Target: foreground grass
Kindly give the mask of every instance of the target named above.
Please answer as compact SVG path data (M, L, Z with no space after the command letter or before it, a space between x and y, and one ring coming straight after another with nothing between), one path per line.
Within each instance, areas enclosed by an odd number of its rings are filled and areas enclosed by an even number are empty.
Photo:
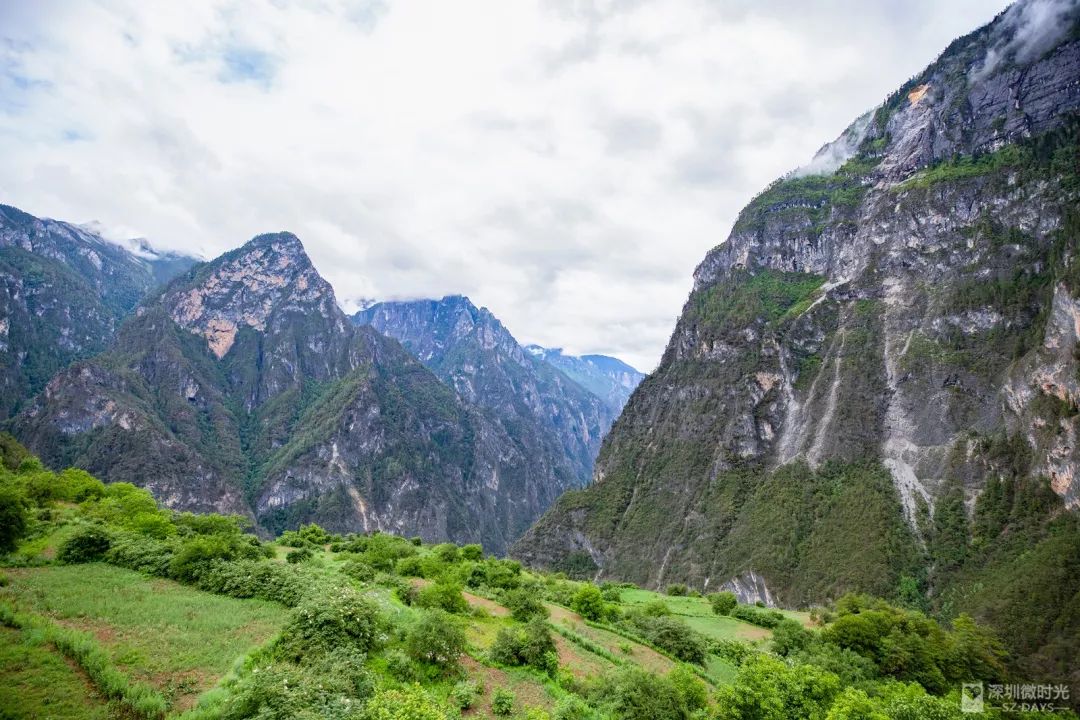
M198 591L170 581L150 579L131 571L100 564L7 570L12 584L0 590L0 595L21 610L40 614L66 627L90 633L107 652L117 668L131 678L149 683L165 696L173 709L184 709L230 669L235 659L272 638L279 630L288 612L277 604L256 600L239 600Z
M103 720L112 716L107 705L82 673L68 662L37 633L0 627L0 717L29 720L37 718Z

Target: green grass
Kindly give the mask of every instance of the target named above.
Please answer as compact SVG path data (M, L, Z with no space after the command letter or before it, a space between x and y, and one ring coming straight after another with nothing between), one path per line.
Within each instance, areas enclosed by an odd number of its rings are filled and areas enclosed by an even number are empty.
M169 581L147 578L132 571L99 564L62 566L7 571L12 582L0 592L0 597L14 603L19 609L47 616L65 627L85 631L97 638L117 667L127 675L153 684L176 706L183 707L230 669L235 659L275 636L288 611L276 604L257 600L239 600L198 591Z
M37 718L103 720L110 717L107 705L82 674L46 643L40 633L0 627L0 717L29 720Z

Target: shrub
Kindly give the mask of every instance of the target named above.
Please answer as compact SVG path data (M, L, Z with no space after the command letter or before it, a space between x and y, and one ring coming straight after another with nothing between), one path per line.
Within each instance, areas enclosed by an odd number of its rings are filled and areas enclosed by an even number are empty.
M186 582L195 582L201 573L205 571L211 562L215 560L231 560L236 557L237 551L233 543L227 538L220 536L197 536L184 542L174 555L170 565L170 576L178 580Z
M27 526L27 503L25 497L14 488L0 487L0 553L6 553L14 550L19 539L25 535Z
M430 609L424 611L408 631L405 642L406 651L414 660L434 665L445 670L457 667L459 657L466 650L467 642L463 629L457 619L441 609Z
M631 619L635 627L649 642L685 662L704 664L706 656L704 639L684 622L674 617L667 616L659 617L637 616Z
M737 666L741 665L746 658L755 652L747 643L741 641L728 639L717 639L712 641L709 647L709 652L732 663Z
M237 598L257 598L278 602L289 607L295 607L310 595L317 595L322 589L321 583L299 567L264 561L244 560L231 561L215 560L205 565L195 584L200 589Z
M737 720L741 718L784 717L823 718L840 688L839 680L835 675L807 665L789 665L780 659L758 652L750 657L739 669L733 684L719 687L714 697L717 707L715 716L717 720Z
M173 554L172 548L169 544L143 535L130 532L119 532L114 535L109 549L104 559L111 564L161 577L167 577Z
M344 574L355 581L364 583L372 581L375 577L376 572L375 569L366 563L358 560L350 560L343 565L341 569Z
M728 615L738 605L736 595L729 591L723 591L710 594L708 598L714 613L721 616Z
M430 608L439 608L447 612L459 614L464 613L468 606L459 586L453 584L440 582L424 587L417 593L413 603L419 607Z
M772 650L779 655L786 656L794 652L805 649L814 639L813 633L806 629L797 621L790 619L784 619L773 629L772 642Z
M102 560L110 547L112 538L111 534L105 527L98 525L85 525L78 529L62 542L57 552L57 558L61 563L70 564L95 562Z
M297 564L310 561L314 558L314 554L309 547L303 547L287 553L286 562L290 564Z
M469 544L461 547L461 555L463 560L470 561L479 561L483 559L483 553L482 546L478 544Z
M438 704L416 683L399 689L384 689L377 692L368 703L364 715L365 720L449 720L449 714Z
M460 552L458 547L452 543L443 543L435 546L433 550L436 557L438 557L442 562L450 564L457 563L460 559Z
M479 686L475 682L466 680L457 683L451 690L450 697L457 708L461 710L466 710L471 708L481 691Z
M669 596L686 596L688 592L688 587L684 584L669 584L666 589L666 594Z
M501 629L497 635L489 653L492 660L505 665L516 666L528 665L553 676L558 669L557 650L546 621L538 617L528 622L523 628L514 627Z
M313 653L323 653L338 647L353 648L361 652L367 652L379 644L384 634L384 622L376 605L370 600L350 588L338 588L326 597L320 597L307 600L294 610L277 643L277 649L285 657L297 659Z
M705 685L697 676L691 666L680 664L668 673L667 679L679 697L681 704L686 711L692 712L703 709L708 705L708 691Z
M419 536L414 536L409 538L409 542L414 546L418 547L422 545L423 539Z
M681 696L670 681L634 666L623 669L617 674L604 677L592 692L595 698L607 708L611 715L622 720L685 720L690 715Z
M574 595L571 604L571 608L585 619L595 621L599 621L603 619L606 613L606 606L599 588L591 584L583 584Z
M77 468L68 468L57 475L57 483L60 489L59 494L60 498L71 502L80 503L87 500L100 498L104 496L106 488L102 482L85 471Z
M538 593L533 589L521 588L509 591L503 596L503 603L511 612L513 618L523 622L538 616L544 618L548 617L549 611L540 598Z
M408 654L402 650L397 648L393 648L385 652L384 657L386 664L387 671L391 677L402 682L418 680L418 673L415 664Z
M784 615L778 611L765 609L749 605L738 605L728 613L733 617L755 625L769 629L775 628L779 623L785 619Z
M643 604L639 610L639 614L649 617L659 617L668 616L672 614L670 609L666 603L662 600L656 599Z
M620 602L621 598L621 589L615 583L606 582L601 585L601 591L603 599L607 602L614 603Z
M492 703L492 712L498 716L509 716L513 711L513 707L516 700L516 696L514 692L506 688L498 688L493 692Z
M137 513L124 525L127 527L143 535L158 539L164 539L176 533L176 528L172 521L163 513L159 511Z

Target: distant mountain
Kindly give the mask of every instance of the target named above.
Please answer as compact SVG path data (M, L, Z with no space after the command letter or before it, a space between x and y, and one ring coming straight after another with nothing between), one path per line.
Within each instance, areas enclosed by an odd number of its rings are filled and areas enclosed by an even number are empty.
M120 322L150 292L197 262L196 258L175 254L158 254L146 243L138 254L106 239L89 227L35 217L13 207L0 205L0 420L10 416L56 372L73 361L102 351Z
M536 345L528 345L525 349L531 354L544 360L558 369L580 385L605 401L617 416L638 384L644 379L645 375L619 359L603 355L592 354L580 356L564 355L561 348L546 348Z
M378 303L352 316L357 325L368 325L397 340L464 398L485 409L514 440L518 447L548 469L550 484L563 490L587 484L601 440L617 413L609 404L537 356L527 352L487 308L477 308L468 298L457 295L435 300Z
M482 542L489 551L501 552L554 500L561 488L575 482L570 470L555 484L550 469L526 452L504 429L449 388L394 341L367 327L355 327L338 307L332 288L314 269L298 238L288 233L263 235L211 262L194 267L144 304L121 327L107 351L59 373L12 422L13 433L52 466L77 465L109 481L125 480L148 487L166 505L180 509L242 513L254 517L264 529L274 532L312 520L339 532L381 529L438 540Z

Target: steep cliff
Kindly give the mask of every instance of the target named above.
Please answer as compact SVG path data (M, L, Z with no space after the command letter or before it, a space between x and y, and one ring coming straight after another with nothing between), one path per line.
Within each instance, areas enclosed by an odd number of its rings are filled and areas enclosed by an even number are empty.
M0 205L0 421L15 413L22 404L40 390L51 376L74 360L87 357L103 350L120 322L149 291L191 267L197 260L183 255L155 252L145 243L137 254L105 239L89 228L47 219L39 219L10 206Z
M170 508L246 513L272 532L314 520L335 531L386 530L460 542L482 542L491 551L502 552L554 499L561 488L498 425L451 390L393 341L366 327L356 328L338 307L331 286L316 272L297 237L287 233L259 236L241 248L189 271L143 305L123 324L108 351L58 374L12 423L14 433L52 466L78 465L109 481L128 481L147 487Z
M439 300L379 303L354 315L354 323L370 325L383 334L395 338L467 400L483 408L510 435L525 454L538 458L549 471L552 483L561 491L587 483L602 439L617 414L606 402L554 367L526 351L487 308L478 308L464 296L449 296Z
M1069 673L1080 635L1080 579L1074 569L1080 541L1077 431L1080 307L1078 110L1080 106L1080 36L1077 3L1030 1L1016 4L989 25L953 43L935 62L821 151L810 166L774 183L743 209L728 239L705 257L659 368L638 387L603 445L591 487L564 495L512 551L530 563L655 585L682 580L702 590L729 586L747 598L808 605L857 589L953 613L966 609L998 627L1031 673Z

